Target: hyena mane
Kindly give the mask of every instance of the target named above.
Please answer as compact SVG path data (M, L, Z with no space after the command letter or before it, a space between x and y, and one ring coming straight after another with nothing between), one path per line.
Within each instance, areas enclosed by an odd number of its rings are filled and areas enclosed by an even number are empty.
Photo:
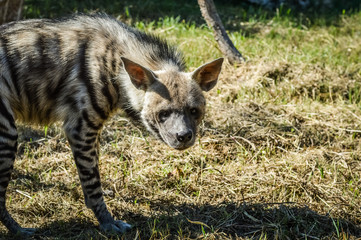
M0 27L0 221L12 232L30 236L35 230L20 227L7 211L5 204L6 191L11 175L17 147L17 135L16 121L38 124L48 124L58 121L63 122L63 128L72 150L84 195L86 204L94 213L104 231L120 233L130 229L130 225L112 217L104 203L98 167L99 137L104 122L119 109L123 110L137 123L141 123L153 134L171 147L180 150L194 145L196 132L205 112L205 99L202 91L208 91L216 85L223 59L218 59L203 65L192 72L185 72L186 67L183 56L176 48L154 35L136 30L105 14L87 15L78 14L71 17L53 20L43 19L34 19L10 23Z

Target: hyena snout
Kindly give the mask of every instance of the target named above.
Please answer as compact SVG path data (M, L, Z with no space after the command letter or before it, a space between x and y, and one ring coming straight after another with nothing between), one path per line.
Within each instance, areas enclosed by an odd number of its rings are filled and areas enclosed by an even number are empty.
M168 120L164 122L164 124L161 130L163 140L170 146L175 149L182 150L192 146L194 144L196 135L196 126L190 119L185 116L177 116L177 114L171 114Z
M183 150L190 147L194 144L195 140L195 136L194 131L191 130L193 129L185 129L187 130L183 130L177 131L172 133L170 137L171 138L169 142L168 140L168 144L172 147L179 150Z
M191 141L193 137L193 132L189 129L187 130L178 132L177 134L176 132L176 137L179 142L185 144L183 143L187 143Z

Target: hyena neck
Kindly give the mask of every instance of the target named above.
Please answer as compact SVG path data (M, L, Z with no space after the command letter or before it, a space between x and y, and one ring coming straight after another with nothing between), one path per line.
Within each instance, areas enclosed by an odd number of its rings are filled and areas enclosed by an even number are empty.
M183 72L185 69L185 62L181 53L174 47L170 45L165 41L156 36L139 31L113 19L105 16L106 21L108 24L106 26L107 35L115 37L113 42L117 44L117 58L125 57L137 63L154 72L171 71L176 71ZM129 116L135 120L140 120L140 114L143 108L145 99L145 92L136 88L130 80L129 76L121 65L120 71L117 75L121 86L119 97L118 107L126 112Z

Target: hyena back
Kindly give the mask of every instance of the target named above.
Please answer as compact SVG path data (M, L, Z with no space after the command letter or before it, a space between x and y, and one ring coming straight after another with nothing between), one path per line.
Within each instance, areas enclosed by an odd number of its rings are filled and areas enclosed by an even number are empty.
M130 225L113 219L104 202L101 187L98 165L98 155L99 135L104 122L119 109L123 110L136 122L142 123L151 133L172 147L179 150L187 148L194 144L197 127L204 116L205 106L205 99L202 92L212 89L216 83L220 72L223 59L218 59L202 66L190 73L185 72L185 64L181 55L176 49L157 37L136 30L106 15L78 15L60 20L29 20L11 23L0 27L0 221L12 232L30 236L36 230L23 228L9 215L5 205L5 194L11 175L17 147L17 132L15 121L39 124L50 124L56 121L61 121L75 160L85 199L86 206L92 209L100 224L101 230L120 233L130 229Z

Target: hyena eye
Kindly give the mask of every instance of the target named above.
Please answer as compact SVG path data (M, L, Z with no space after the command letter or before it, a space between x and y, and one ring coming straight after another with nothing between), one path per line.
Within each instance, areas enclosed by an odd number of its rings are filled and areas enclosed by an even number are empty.
M197 118L198 116L199 118L199 110L196 108L191 108L190 111L191 115L192 115Z
M163 122L170 116L171 112L172 111L162 110L164 111L160 111L158 115L160 121Z

